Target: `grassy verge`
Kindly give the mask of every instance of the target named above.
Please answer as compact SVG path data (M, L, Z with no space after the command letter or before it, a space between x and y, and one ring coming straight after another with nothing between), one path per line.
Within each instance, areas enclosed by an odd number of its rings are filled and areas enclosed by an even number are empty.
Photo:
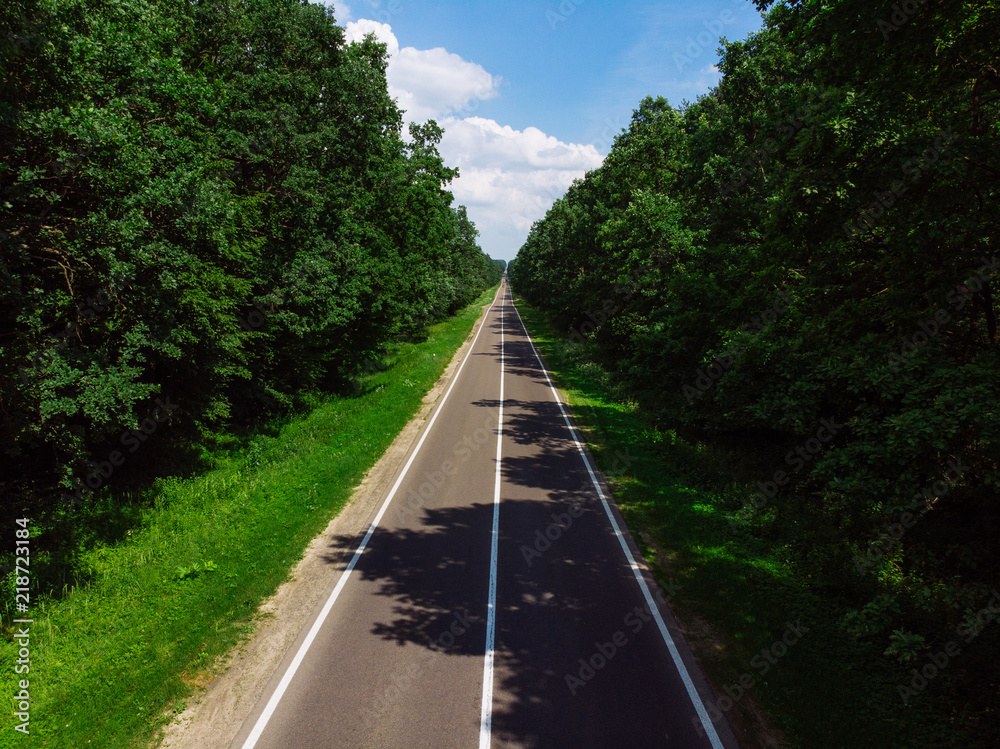
M32 610L30 691L32 703L29 738L15 731L7 707L0 747L135 747L147 744L170 710L181 711L185 697L216 660L251 630L256 607L281 584L309 542L347 502L353 489L415 413L493 295L495 288L451 319L430 328L425 342L401 345L389 368L370 376L360 397L329 400L304 417L288 420L218 457L215 469L189 480L161 480L153 489L142 518L123 544L96 547L86 554L90 582ZM16 694L13 669L17 648L8 631L0 644L3 695Z
M547 317L520 300L516 300L525 322L588 437L597 462L606 473L615 469L614 494L623 515L658 577L682 585L671 603L720 699L708 712L726 713L745 746L787 746L829 749L867 747L969 746L955 725L948 725L946 705L926 703L920 711L903 707L896 691L897 675L871 646L852 637L842 623L845 611L833 600L816 594L791 563L780 539L765 539L729 524L728 514L751 496L751 481L738 479L737 456L718 447L689 443L673 432L655 427L603 369L589 360L585 346L569 346ZM803 629L800 636L786 634L791 624Z

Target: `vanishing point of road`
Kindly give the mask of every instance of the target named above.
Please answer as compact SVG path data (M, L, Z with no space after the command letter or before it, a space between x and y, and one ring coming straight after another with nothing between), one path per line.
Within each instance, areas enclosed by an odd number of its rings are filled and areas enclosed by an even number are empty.
M297 639L231 746L235 749L329 749L333 747L467 748L474 747L728 748L735 745L727 725L710 719L704 705L712 696L646 568L523 325L505 279L471 345L362 536L336 540L354 550L349 563Z

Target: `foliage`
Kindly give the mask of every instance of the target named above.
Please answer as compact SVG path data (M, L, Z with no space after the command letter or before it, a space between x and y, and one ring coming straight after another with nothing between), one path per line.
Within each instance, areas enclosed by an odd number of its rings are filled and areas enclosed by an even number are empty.
M26 741L11 718L0 724L0 749L100 747L104 749L130 749L155 745L163 727L185 708L185 699L214 676L235 644L253 633L260 603L271 597L312 541L351 498L357 486L417 412L494 295L489 289L456 315L429 327L420 343L400 343L382 370L365 377L358 397L325 397L307 413L275 417L242 436L228 435L215 446L215 466L194 476L161 478L141 491L147 496L140 521L116 543L98 544L82 553L82 564L91 578L88 584L75 586L58 599L44 599L31 609L31 739ZM13 663L18 656L19 640L0 638L0 662ZM0 693L14 695L19 677L11 667L0 673Z
M443 130L433 121L413 126L404 139L401 112L386 92L386 49L372 38L350 45L325 6L285 0L216 0L151 3L140 0L15 0L0 10L0 275L0 428L3 522L26 515L35 523L38 585L59 587L61 580L45 578L45 569L71 569L82 544L80 514L97 486L126 494L133 483L177 467L208 435L290 410L316 393L341 391L382 348L462 308L499 279L502 270L480 250L464 207L454 208L447 185L458 171L445 167L437 150Z
M992 52L1000 18L998 2L906 4L844 0L773 4L761 33L723 46L718 86L696 102L675 110L662 99L646 98L600 168L576 183L534 227L509 272L515 290L577 332L663 428L753 453L758 495L750 505L727 507L735 529L785 546L814 590L858 608L887 595L900 604L863 638L892 658L922 658L953 636L967 609L979 609L1000 577L995 545L1000 431L996 396L1000 389L995 290L1000 176L1000 82ZM970 683L987 672L967 663Z

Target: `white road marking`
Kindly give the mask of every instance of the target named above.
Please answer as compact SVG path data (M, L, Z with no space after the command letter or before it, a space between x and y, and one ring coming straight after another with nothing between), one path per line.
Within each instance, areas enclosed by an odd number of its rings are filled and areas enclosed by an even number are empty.
M676 646L661 616L648 587L612 512L607 499L599 483L581 442L578 438L576 429L569 418L561 400L515 305L512 300L512 306L517 314L527 339L534 353L564 420L602 504L616 536L658 627L705 731L714 749L723 749L723 745L687 670Z
M272 695L250 734L241 749L254 749L266 726L313 642L371 538L435 422L472 352L479 335L486 326L489 313L503 290L502 284L484 317L483 321L466 355L455 374L451 383L434 412L410 457L371 524L367 532L310 630Z
M491 731L495 632L498 553L498 532L501 482L501 452L503 428L504 378L504 342L503 313L506 296L501 303L500 331L501 339L501 368L498 429L493 514L491 540L491 560L488 597L486 642L485 651L479 747L483 749L489 749L491 742Z

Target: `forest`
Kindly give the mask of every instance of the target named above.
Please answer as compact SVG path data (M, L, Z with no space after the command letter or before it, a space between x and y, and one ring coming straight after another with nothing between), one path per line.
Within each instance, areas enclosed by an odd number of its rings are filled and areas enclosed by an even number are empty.
M77 556L99 536L128 526L140 488L158 475L184 470L221 434L303 408L324 394L354 394L357 377L377 368L388 345L418 338L425 327L461 309L499 281L505 265L480 251L475 226L447 189L457 170L445 166L437 149L443 131L433 120L404 129L402 112L386 91L386 48L372 39L347 45L330 9L291 0L120 2L19 0L0 9L0 343L0 486L5 550L16 518L31 517L34 584L39 595L74 582Z
M580 351L611 374L644 419L698 444L716 446L744 467L751 493L718 500L733 539L752 537L787 559L796 576L875 659L894 663L899 684L888 683L899 721L919 700L933 661L954 644L975 641L980 653L996 653L1000 640L994 621L1000 567L997 553L1000 365L996 299L1000 182L1000 81L996 52L1000 18L997 2L863 2L859 0L809 0L785 3L757 2L767 13L764 29L742 41L722 43L719 82L707 95L676 106L653 96L643 100L601 167L577 181L534 227L509 269L513 290L568 331L562 352ZM955 724L977 726L984 746L995 739L996 658L970 656L946 673Z
M838 706L826 720L920 731L919 712L956 746L994 746L1000 639L1000 507L1000 352L997 325L1000 207L1000 0L754 0L765 26L742 41L721 41L718 83L694 102L645 97L600 167L578 179L534 227L510 267L482 252L474 223L448 190L458 174L439 153L443 130L434 120L409 124L386 88L387 48L372 37L349 45L330 8L296 0L13 0L0 7L0 546L1 619L9 636L17 581L13 543L30 520L32 602L38 609L45 731L70 727L71 694L87 693L92 716L112 713L121 747L163 723L164 706L190 693L184 670L225 653L300 555L421 402L414 379L430 387L467 334L457 323L418 353L409 346L458 313L470 330L481 309L472 306L508 272L514 293L561 331L560 353L608 375L637 428L695 446L743 489L710 493L699 511L746 554L746 567L781 569L816 602L810 627L831 624L852 649L806 665L832 694L841 672L869 683L880 701L856 716ZM789 688L767 704L779 724L784 706L835 701ZM372 375L387 383L384 400L365 400ZM777 583L743 595L762 600L786 595ZM387 376L385 360L406 349L407 367ZM274 466L301 458L294 482ZM317 442L334 479L319 477Z

